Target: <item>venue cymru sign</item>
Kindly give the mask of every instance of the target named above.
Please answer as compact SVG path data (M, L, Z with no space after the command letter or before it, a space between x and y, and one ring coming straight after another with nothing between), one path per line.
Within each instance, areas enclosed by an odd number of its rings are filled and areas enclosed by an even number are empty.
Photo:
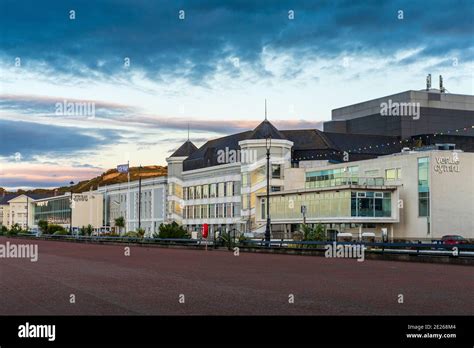
M445 173L459 173L460 171L460 163L459 159L456 155L455 157L436 157L435 160L434 167L434 171L440 174Z

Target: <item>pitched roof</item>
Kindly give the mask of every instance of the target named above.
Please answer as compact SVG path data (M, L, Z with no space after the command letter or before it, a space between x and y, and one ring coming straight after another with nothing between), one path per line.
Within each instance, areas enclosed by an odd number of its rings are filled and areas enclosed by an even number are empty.
M0 195L0 205L4 205L8 204L8 201L14 198L15 198L21 194L14 193L12 194L10 194Z
M26 195L31 199L35 200L37 199L46 198L51 196L51 194L46 194L26 193L12 193L10 194L0 195L0 205L4 205L8 204L9 201L18 197L22 195Z
M229 150L240 150L239 141L250 139L264 139L269 135L274 139L283 139L293 141L292 154L292 160L296 161L310 159L324 158L329 160L340 161L341 153L342 152L351 150L351 160L371 158L400 151L401 147L398 137L390 136L334 133L326 132L315 129L285 130L278 131L269 121L266 120L261 123L252 131L247 131L211 140L207 142L200 148L189 156L183 163L183 170L186 171L223 164L218 162L219 150L224 151ZM388 142L390 146L386 145Z
M218 154L219 150L223 151L238 150L240 149L239 142L248 139L252 132L251 130L215 139L208 141L186 159L183 163L183 170L185 171L218 165Z
M188 140L180 146L170 157L187 157L199 149L189 140Z
M251 135L247 138L250 139L265 139L269 137L273 139L286 139L286 137L275 127L267 120L265 120L259 124L253 131Z

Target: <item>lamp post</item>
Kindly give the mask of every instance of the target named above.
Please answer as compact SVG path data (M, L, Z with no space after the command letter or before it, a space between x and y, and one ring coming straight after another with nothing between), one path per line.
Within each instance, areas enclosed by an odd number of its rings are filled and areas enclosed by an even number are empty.
M267 169L267 177L266 200L266 219L265 240L266 242L268 247L270 247L271 235L271 230L270 225L271 227L270 212L270 205L269 201L270 195L270 158L271 140L271 136L269 135L266 139L266 147Z
M73 200L73 188L74 182L72 181L68 184L70 184L70 190L71 198L70 205L70 224L69 233L72 234L72 218Z
M29 228L29 222L28 224L29 216L29 198L27 194L26 195L26 231L28 234Z
M140 164L139 169L139 186L138 203L138 230L142 229L141 228L141 171L142 167Z

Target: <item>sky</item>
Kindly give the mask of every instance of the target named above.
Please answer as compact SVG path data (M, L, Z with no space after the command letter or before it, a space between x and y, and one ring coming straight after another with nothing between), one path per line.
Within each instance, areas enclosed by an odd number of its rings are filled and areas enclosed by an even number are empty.
M91 178L128 161L133 165L166 165L166 158L189 137L198 147L210 139L253 128L264 119L264 100L267 99L269 120L281 129L322 128L322 122L330 120L332 109L404 91L424 89L426 74L432 73L434 87L441 73L449 93L474 94L474 1L419 1L265 1L212 1L72 0L52 1L0 0L0 186L12 190L20 188L52 188Z

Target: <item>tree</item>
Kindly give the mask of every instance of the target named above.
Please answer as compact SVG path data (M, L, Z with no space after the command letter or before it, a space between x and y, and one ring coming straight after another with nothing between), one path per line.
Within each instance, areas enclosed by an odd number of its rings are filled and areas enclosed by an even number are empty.
M119 234L121 231L121 229L125 227L125 220L123 216L119 216L121 217L115 218L114 222L115 220L115 226L119 228Z
M42 233L43 234L47 234L48 232L48 222L45 220L39 220L38 225L39 228Z
M326 240L326 235L324 226L321 224L317 224L315 228L310 227L309 225L303 224L301 228L302 238L303 241L322 241Z
M93 228L91 224L89 224L86 229L86 232L88 236L91 236L93 232Z
M174 221L170 224L160 224L159 231L159 233L154 233L153 236L155 238L188 238L190 237L185 229Z

